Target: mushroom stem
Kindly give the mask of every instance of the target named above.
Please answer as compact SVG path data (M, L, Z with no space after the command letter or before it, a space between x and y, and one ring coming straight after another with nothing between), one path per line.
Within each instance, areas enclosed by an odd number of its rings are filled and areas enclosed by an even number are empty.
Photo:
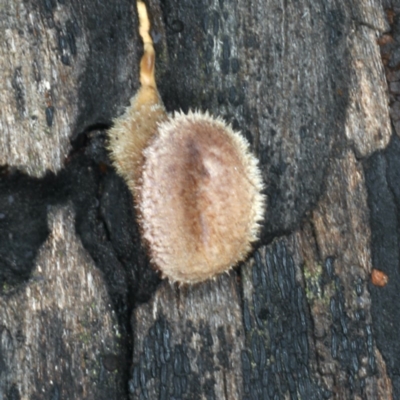
M150 31L150 24L145 3L142 1L138 1L137 6L139 21L139 33L142 39L144 47L144 53L141 60L140 67L140 81L142 86L148 86L152 87L156 89L157 88L155 80L155 53L152 39L149 33Z

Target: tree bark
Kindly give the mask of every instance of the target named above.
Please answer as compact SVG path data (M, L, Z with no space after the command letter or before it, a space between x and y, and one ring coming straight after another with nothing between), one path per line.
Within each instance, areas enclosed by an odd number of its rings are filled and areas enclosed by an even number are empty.
M140 241L131 194L111 167L105 148L105 132L138 89L138 63L142 49L137 30L137 18L135 2L29 0L19 3L6 2L0 10L0 69L3 75L0 85L0 174L0 399L174 399L400 399L398 336L400 317L396 304L400 286L398 210L400 206L400 139L392 133L387 85L378 39L396 25L396 18L387 22L379 0L346 0L254 1L230 0L190 1L148 0L157 59L157 81L168 112L199 108L223 117L246 136L260 160L268 201L263 233L250 258L231 273L202 284L181 287L159 279L151 267ZM373 268L385 271L389 280L385 287L374 286L369 279ZM393 55L385 64L392 83L397 65L389 66L399 46L385 49ZM391 90L392 115L397 99ZM396 16L400 10L384 3Z

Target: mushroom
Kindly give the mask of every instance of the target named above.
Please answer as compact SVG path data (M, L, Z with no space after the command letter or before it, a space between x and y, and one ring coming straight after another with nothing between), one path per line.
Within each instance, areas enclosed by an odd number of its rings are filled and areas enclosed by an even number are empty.
M250 151L248 143L240 133L236 132L220 118L214 118L207 112L190 112L186 114L179 112L167 115L158 91L154 77L155 53L149 31L150 26L145 5L142 1L138 1L139 31L144 43L144 52L140 66L140 89L123 115L115 120L113 126L108 133L111 158L117 171L125 180L132 193L137 210L142 236L148 248L152 264L160 271L162 276L181 283L197 283L214 277L230 269L247 256L252 247L252 243L257 240L265 210L265 197L262 193L263 183L257 160Z

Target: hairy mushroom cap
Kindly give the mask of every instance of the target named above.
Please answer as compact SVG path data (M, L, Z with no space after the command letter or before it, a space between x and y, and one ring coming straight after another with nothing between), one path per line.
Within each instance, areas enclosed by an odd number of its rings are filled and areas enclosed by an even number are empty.
M265 199L261 192L263 185L256 159L251 153L247 142L239 133L235 132L220 119L213 118L207 113L191 112L187 115L179 113L159 124L157 133L143 152L144 162L140 181L137 188L136 198L143 235L148 245L152 261L161 272L172 281L194 283L206 280L226 271L245 258L251 248L251 243L256 240L264 213Z

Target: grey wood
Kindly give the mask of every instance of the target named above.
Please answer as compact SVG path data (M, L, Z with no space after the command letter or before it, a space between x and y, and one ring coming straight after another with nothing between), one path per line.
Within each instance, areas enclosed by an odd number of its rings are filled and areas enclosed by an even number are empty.
M370 277L373 261L368 184L364 164L374 154L387 148L391 135L386 82L376 38L389 28L379 1L273 0L152 1L148 1L157 56L157 79L167 110L199 108L223 117L247 137L259 158L269 200L262 236L249 260L228 275L189 288L162 282L155 290L151 267L137 244L125 245L131 226L114 227L120 219L117 208L130 203L129 195L113 200L110 192L121 184L110 172L102 189L93 190L91 216L98 225L79 226L85 198L78 195L88 189L83 175L75 174L57 184L69 188L62 201L45 203L50 234L40 248L30 275L17 285L2 282L0 298L0 399L86 398L91 399L274 399L390 399L393 395L393 364L378 346L373 316ZM5 2L0 9L0 102L0 165L8 169L0 180L7 181L10 171L20 170L30 178L43 178L48 170L69 176L69 165L85 151L70 145L81 136L92 138L122 112L137 89L138 60L141 53L134 2L66 1ZM0 218L0 232L11 241L6 223ZM0 193L0 206L12 200L7 191ZM137 257L128 269L123 253ZM129 315L132 328L120 322ZM148 295L138 300L132 290ZM110 265L107 273L98 266L102 263ZM4 261L0 268L12 268Z

